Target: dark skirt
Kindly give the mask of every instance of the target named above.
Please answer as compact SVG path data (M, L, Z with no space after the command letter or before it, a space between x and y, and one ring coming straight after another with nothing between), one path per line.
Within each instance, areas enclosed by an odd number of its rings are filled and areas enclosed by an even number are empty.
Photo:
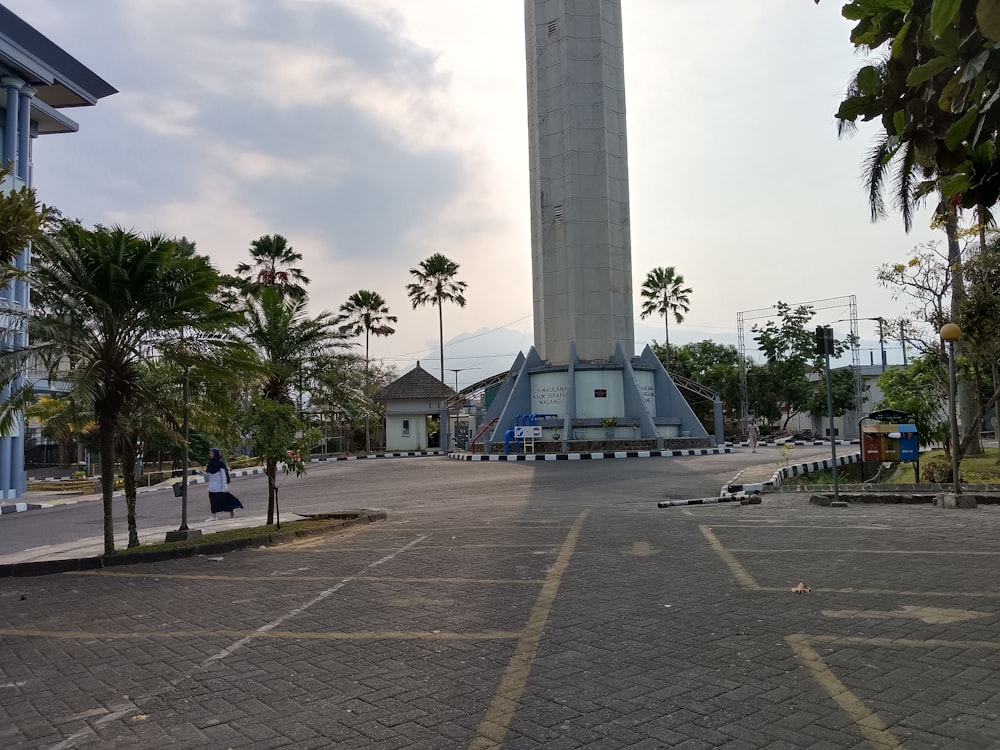
M208 492L212 513L225 512L229 512L238 508L242 509L244 507L238 498L227 491L221 492Z

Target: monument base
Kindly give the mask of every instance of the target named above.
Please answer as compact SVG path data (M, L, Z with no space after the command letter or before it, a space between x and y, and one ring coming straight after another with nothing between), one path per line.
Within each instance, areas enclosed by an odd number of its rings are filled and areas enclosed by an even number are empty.
M621 446L628 442L640 442L652 449L662 450L667 440L692 439L702 447L715 447L717 441L707 432L649 347L638 357L627 359L619 345L614 356L608 362L581 362L576 359L574 344L570 363L563 365L552 365L542 360L533 347L526 356L520 354L490 403L484 421L496 420L495 427L484 436L483 443L488 454L500 446L507 452L521 450L516 428L530 425L541 429L530 449L538 452L541 444L597 443Z

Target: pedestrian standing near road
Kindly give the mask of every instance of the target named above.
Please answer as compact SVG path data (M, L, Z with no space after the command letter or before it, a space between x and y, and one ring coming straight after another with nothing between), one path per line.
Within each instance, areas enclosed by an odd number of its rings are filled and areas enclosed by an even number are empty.
M210 448L206 468L208 476L208 492L211 510L211 514L207 521L218 521L217 514L229 511L230 517L235 517L235 509L244 507L238 498L228 492L229 470L222 457L220 450L216 448Z
M751 420L748 427L748 441L753 453L755 453L760 433L755 420Z

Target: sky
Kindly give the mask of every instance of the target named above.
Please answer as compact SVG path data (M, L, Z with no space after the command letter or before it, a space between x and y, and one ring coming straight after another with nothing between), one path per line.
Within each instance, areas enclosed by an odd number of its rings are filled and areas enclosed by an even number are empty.
M438 311L431 307L412 309L405 290L411 268L437 251L458 262L468 304L444 306L446 383L461 387L509 368L515 355L533 344L523 1L509 0L2 0L3 4L120 90L92 107L66 112L81 125L77 134L44 136L34 143L34 182L41 200L89 226L98 223L186 237L224 273L247 261L250 243L264 234L282 234L303 257L312 313L335 311L357 289L375 289L398 318L395 335L371 340L371 356L406 372L417 362L438 375ZM873 225L859 174L875 130L862 128L853 138L838 138L834 116L851 73L861 66L836 0L622 0L624 35L636 347L664 339L663 318L640 319L640 286L650 268L673 265L693 291L685 321L669 328L672 345L707 339L736 345L738 314L775 305L856 296L859 318L899 316L905 307L875 280L879 265L907 259L919 243L944 239L923 210L907 235L897 214ZM826 306L813 319L846 335L850 308ZM864 363L879 357L875 322L860 321ZM903 361L898 343L887 343L889 363ZM756 354L751 324L745 323L746 352Z

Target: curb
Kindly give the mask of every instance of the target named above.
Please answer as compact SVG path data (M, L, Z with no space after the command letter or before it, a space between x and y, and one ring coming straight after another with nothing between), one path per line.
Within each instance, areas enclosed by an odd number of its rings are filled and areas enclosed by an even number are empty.
M506 462L595 460L633 458L670 457L728 454L733 452L731 448L723 448L635 451L571 453L523 454L460 454L452 453L448 454L449 458L462 461L483 461Z
M335 462L393 458L414 457L439 456L445 455L441 450L434 451L420 451L380 453L353 456L310 459L310 463Z
M359 510L326 514L304 515L304 519L329 519L331 523L320 528L288 532L275 531L253 537L206 543L176 549L145 552L122 553L110 556L48 560L18 563L0 564L0 578L13 577L28 577L42 575L100 569L205 555L210 555L263 546L272 546L302 538L316 536L356 525L376 523L387 519L385 511Z
M0 515L6 514L40 509L47 506L35 503L18 502L8 504L6 503L0 504Z
M723 495L745 492L758 492L768 489L773 489L781 485L783 480L813 472L833 468L833 458L817 461L813 461L787 466L775 471L771 478L764 482L737 484L729 484L723 490ZM861 458L860 453L836 457L837 467L859 462Z

